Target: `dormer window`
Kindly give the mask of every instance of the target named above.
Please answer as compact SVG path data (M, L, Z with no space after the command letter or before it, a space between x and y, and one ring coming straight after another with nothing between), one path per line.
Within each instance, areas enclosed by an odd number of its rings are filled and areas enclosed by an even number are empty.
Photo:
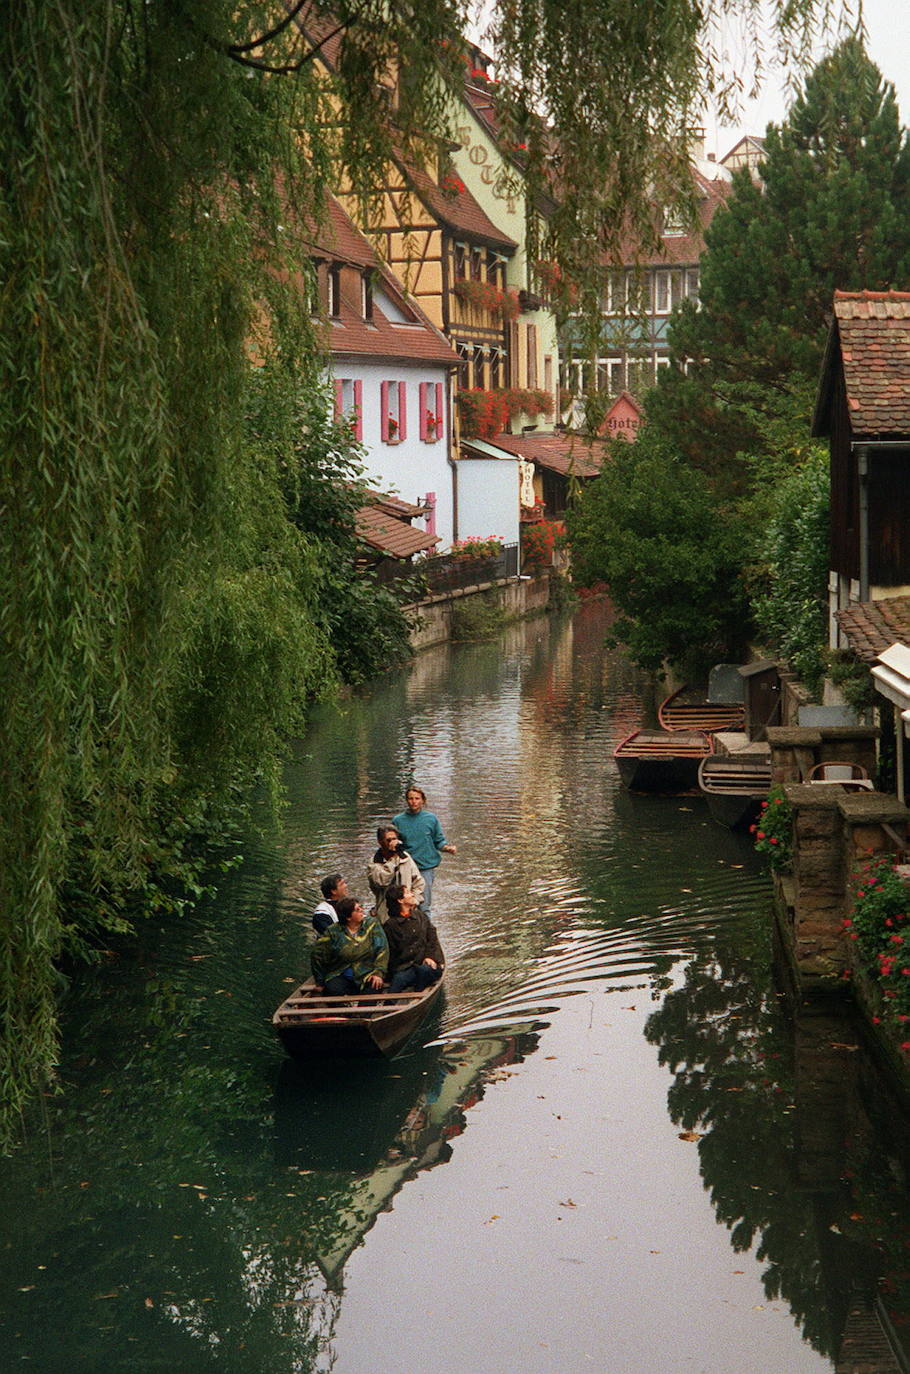
M367 269L361 274L361 311L364 321L373 321L373 282L371 270Z
M331 263L328 269L328 313L331 318L339 318L341 313L341 263Z

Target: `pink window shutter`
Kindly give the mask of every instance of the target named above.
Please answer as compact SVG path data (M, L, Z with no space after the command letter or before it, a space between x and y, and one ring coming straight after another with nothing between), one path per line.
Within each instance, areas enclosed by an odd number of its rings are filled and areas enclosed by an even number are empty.
M427 396L428 384L422 381L419 385L419 436L422 441L426 441L430 438L428 429L427 418L428 407Z
M436 496L435 492L427 492L425 498L425 504L428 508L428 513L426 519L426 533L432 537L435 537L437 533L436 524Z
M353 430L354 438L358 441L362 441L363 437L363 410L362 399L363 385L362 380L355 380L353 388L354 396L354 423Z
M343 416L343 381L337 378L334 383L334 416L336 421L340 421Z
M443 438L443 384L438 382L435 385L435 413L436 417L435 436L437 440Z
M389 397L390 383L384 380L381 384L381 437L382 441L387 443L391 441L389 422Z
M398 383L398 436L399 440L405 440L407 433L406 382L402 381Z

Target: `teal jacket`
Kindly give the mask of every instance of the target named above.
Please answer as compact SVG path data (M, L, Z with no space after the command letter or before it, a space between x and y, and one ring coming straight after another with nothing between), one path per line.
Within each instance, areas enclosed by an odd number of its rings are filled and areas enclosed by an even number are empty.
M440 851L446 840L437 816L425 808L415 814L405 811L395 816L392 823L402 835L405 847L419 869L424 870L435 868L441 861Z
M311 947L311 974L320 987L329 979L351 969L361 988L371 974L379 974L385 980L388 968L389 952L388 942L380 922L369 916L365 916L357 935L353 935L340 923L333 924Z

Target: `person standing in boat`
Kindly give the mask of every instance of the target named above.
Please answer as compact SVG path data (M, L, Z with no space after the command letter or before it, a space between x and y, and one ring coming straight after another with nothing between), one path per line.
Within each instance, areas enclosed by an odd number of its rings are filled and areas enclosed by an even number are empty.
M418 905L414 894L396 885L386 893L388 916L384 927L389 946L389 960L390 992L411 990L423 991L437 981L442 975L445 960L436 929Z
M377 831L378 848L367 868L367 879L375 900L374 914L384 924L387 917L386 895L391 887L401 887L414 894L418 904L423 899L425 883L418 867L403 845L401 835L394 826L382 826Z
M458 847L447 842L437 816L426 808L426 795L422 788L412 782L406 790L406 810L395 816L392 823L400 833L410 855L416 864L424 881L422 908L429 915L431 907L433 881L443 853L456 855Z
M317 904L312 917L312 924L318 935L322 935L329 927L337 922L337 903L349 895L346 881L340 873L334 873L324 878L320 885L322 900Z
M315 941L310 950L311 972L317 989L333 996L356 995L362 992L377 991L383 987L388 969L389 947L382 925L373 917L366 915L362 905L356 898L344 897L337 904L337 922Z

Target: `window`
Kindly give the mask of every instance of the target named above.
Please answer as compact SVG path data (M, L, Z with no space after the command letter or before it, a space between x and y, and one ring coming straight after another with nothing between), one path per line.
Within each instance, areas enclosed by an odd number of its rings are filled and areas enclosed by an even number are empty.
M665 270L655 271L655 314L668 314L670 309L670 281L671 273Z
M657 355L655 358L655 375L659 374L661 371L670 367L670 358L665 355Z
M488 249L486 256L486 275L488 281L502 287L504 286L504 263L500 255Z
M310 270L306 278L306 296L308 313L317 316L320 312L320 271L324 264L323 260L314 257L310 262Z
M338 318L341 313L341 263L331 263L328 270L328 314L333 318Z
M650 308L650 277L646 274L632 271L628 274L626 286L627 292L627 309L629 314L634 315L647 313Z
M454 243L454 275L456 279L464 279L466 275L467 245L461 242Z
M365 321L371 321L373 317L373 289L372 272L368 269L361 274L361 313Z
M633 359L629 358L627 366L628 372L628 390L634 395L638 395L652 383L652 376L650 359Z
M485 350L483 345L476 344L473 349L473 373L474 377L473 384L475 388L485 388Z
M381 440L388 444L398 444L406 438L406 382L392 380L381 382Z
M553 360L551 355L544 356L544 389L551 394L553 390Z
M488 352L489 368L489 384L491 389L499 388L503 385L504 371L504 355L501 347L491 347Z
M603 309L608 314L621 314L625 312L626 304L626 281L624 272L612 271L608 274L605 286Z
M685 274L685 294L688 299L698 302L699 294L699 272L698 268L689 268Z
M455 348L459 358L459 363L457 375L457 381L459 389L468 389L470 386L470 350L468 345L463 343L458 343Z
M434 443L443 438L444 427L443 404L443 383L423 382L419 386L420 428L420 439L428 443Z
M335 400L334 411L336 421L347 420L354 438L359 441L363 438L362 401L362 380L356 379L335 378Z
M623 363L621 359L612 358L598 360L597 385L598 391L606 392L609 396L617 396L623 391Z
M472 280L481 281L483 272L484 258L483 250L479 248L472 248L470 256L470 275Z

